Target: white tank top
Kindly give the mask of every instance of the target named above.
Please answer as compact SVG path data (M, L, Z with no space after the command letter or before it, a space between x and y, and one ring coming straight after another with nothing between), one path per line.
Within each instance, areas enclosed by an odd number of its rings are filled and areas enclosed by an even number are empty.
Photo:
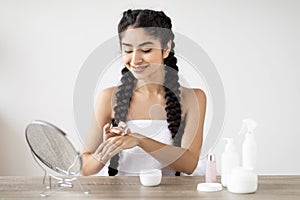
M175 176L175 171L165 167L155 159L149 154L139 147L135 147L133 148L124 150L119 153L118 172L117 176L138 176L140 171L146 169L161 169L164 176ZM136 132L147 137L168 145L173 145L173 141L171 133L168 128L168 124L167 120L131 120L126 122L128 128L130 128L131 132Z

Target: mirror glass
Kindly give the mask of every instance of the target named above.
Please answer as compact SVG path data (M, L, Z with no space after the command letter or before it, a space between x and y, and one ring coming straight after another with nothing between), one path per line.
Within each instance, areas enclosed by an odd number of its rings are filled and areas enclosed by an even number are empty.
M80 172L82 163L80 154L76 150L72 144L66 136L64 132L55 126L47 122L43 121L34 121L28 125L26 129L26 139L29 146L34 155L44 164L51 169L63 175L78 175Z

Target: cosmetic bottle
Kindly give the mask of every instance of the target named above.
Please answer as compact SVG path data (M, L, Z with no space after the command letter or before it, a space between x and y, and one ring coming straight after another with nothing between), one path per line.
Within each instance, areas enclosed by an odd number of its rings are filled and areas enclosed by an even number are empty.
M216 166L215 155L213 154L208 154L206 164L206 173L205 177L206 179L206 183L213 183L217 181L216 176Z
M254 135L254 130L257 126L257 123L252 119L247 119L243 120L243 125L239 134L241 134L245 133L245 139L242 146L242 167L246 169L253 169L255 172L256 168L257 152L257 147Z
M234 140L231 138L225 138L223 139L227 141L226 147L225 145L225 150L221 157L221 182L224 187L228 186L227 185L227 180L230 175L231 172L234 168L239 166L240 164L240 157L238 153L234 144Z

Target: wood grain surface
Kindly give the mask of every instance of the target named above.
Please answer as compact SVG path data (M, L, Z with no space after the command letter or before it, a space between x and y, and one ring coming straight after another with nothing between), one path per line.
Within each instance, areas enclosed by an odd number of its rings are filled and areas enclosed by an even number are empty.
M220 199L241 200L245 199L249 200L254 199L270 199L274 200L293 199L300 199L300 176L259 176L259 183L257 192L252 194L235 194L231 193L225 188L219 192L198 192L196 188L198 183L204 182L204 177L163 177L161 185L154 187L146 187L141 185L139 181L139 177L103 177L99 176L81 177L78 178L83 186L89 189L90 194L86 195L80 188L79 185L75 180L73 188L64 189L54 193L47 197L41 197L40 194L44 189L46 185L42 184L42 177L20 177L2 176L0 179L0 199L41 199L45 198L50 199L132 199L201 199L205 200Z

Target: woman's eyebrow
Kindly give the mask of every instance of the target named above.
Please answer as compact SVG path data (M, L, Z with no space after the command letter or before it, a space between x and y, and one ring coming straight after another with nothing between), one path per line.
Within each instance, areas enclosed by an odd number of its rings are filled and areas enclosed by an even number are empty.
M147 45L150 45L148 44L153 45L154 45L154 43L150 41L146 41L148 42L144 42L138 45L140 47ZM134 45L131 44L122 42L122 45L127 46L133 47L132 46Z

